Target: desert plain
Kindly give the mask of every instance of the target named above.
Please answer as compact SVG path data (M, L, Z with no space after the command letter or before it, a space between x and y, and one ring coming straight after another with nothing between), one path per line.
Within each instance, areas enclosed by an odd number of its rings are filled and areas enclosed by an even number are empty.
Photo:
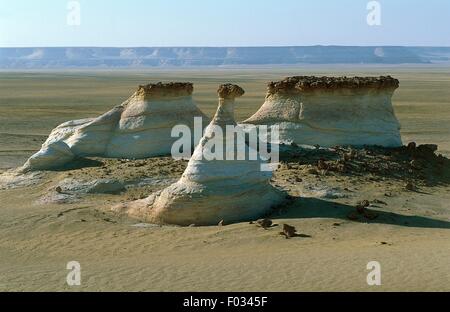
M5 291L450 291L450 169L448 160L437 166L427 164L417 173L401 155L393 160L378 151L364 150L357 151L351 172L342 173L315 167L322 157L332 160L335 155L319 155L302 151L284 156L272 182L290 195L291 201L269 216L276 225L266 230L248 222L221 226L197 227L155 226L112 214L109 208L121 202L141 198L176 181L184 171L187 162L164 157L140 160L90 159L78 162L66 170L31 173L12 183L6 183L5 172L21 165L38 150L53 128L65 121L97 116L124 101L141 84L163 81L189 81L194 83L194 99L201 110L211 117L217 107L217 86L222 83L236 83L247 91L236 103L236 120L241 121L255 113L264 101L267 82L294 75L361 76L391 75L401 81L393 100L396 114L402 126L403 143L438 144L438 153L450 158L450 66L352 66L323 66L121 70L12 71L0 73L0 175L0 229L0 290ZM78 192L64 187L74 179L87 182L112 176L128 185L123 191L115 194L94 194ZM72 287L66 284L67 264L77 260L81 266L82 285ZM372 261L381 263L382 286L369 286L367 264ZM349 218L358 202L367 200L376 218ZM279 235L283 224L295 225L300 235L289 240ZM415 189L404 187L411 182Z

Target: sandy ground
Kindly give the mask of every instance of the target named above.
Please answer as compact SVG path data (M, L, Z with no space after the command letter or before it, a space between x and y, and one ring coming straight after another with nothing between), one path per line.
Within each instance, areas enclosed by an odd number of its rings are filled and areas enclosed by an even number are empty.
M391 291L450 291L450 162L436 157L421 159L420 169L412 167L407 152L392 153L382 150L364 150L353 152L347 149L328 152L319 150L307 151L296 149L283 156L282 163L272 182L292 196L290 203L275 210L270 216L276 225L266 230L248 223L208 227L192 227L154 226L123 218L110 213L110 208L121 201L141 198L174 182L184 170L186 162L163 158L136 161L95 159L79 161L66 170L33 174L18 178L8 174L7 169L20 165L41 144L50 128L63 120L95 115L95 110L113 106L117 101L110 103L114 88L94 93L105 92L99 106L80 105L79 109L64 107L78 96L69 86L61 95L49 94L36 102L37 109L26 97L33 97L38 91L25 91L15 97L13 89L1 85L0 126L0 207L0 291L31 291L241 291ZM432 113L422 105L414 89L416 76L435 77L424 82L424 89L449 83L440 73L420 72L414 75L409 68L398 73L405 76L407 90L400 94L396 105L401 122L407 125L404 135L408 140L417 136L417 141L423 143L437 143L448 141L446 120L450 120L448 96L446 102L440 93L426 103L441 109ZM259 106L265 94L251 88L256 74L245 72L230 80L246 80L251 101L245 103L240 116L250 115L252 106ZM90 193L91 182L100 179L113 180L125 187L109 194ZM70 288L66 283L68 261L77 261L81 264L82 286ZM369 261L379 261L382 272L382 286L368 286L366 280ZM283 224L294 225L302 236L289 239L279 235ZM369 218L356 212L355 205L364 200L370 201ZM209 79L207 83L200 85L200 91L219 83L210 77L195 77L200 82ZM202 109L216 104L212 93L199 102ZM86 86L80 86L79 98L88 98L90 93ZM342 156L351 153L344 170L338 166ZM122 80L132 85L144 74ZM449 147L446 142L438 152L448 155ZM2 73L1 78L16 86L11 77ZM104 83L119 84L114 76ZM280 74L272 71L258 80ZM14 105L6 103L8 98L17 99ZM19 110L21 115L6 115ZM415 190L405 189L410 182ZM127 86L118 89L122 95ZM88 79L80 73L79 80Z

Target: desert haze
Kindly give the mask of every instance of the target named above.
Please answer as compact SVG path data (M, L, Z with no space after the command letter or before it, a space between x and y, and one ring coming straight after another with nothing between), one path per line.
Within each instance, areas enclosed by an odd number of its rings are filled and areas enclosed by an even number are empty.
M46 48L39 47L31 48L0 48L0 69L13 69L98 68L133 68L166 67L219 66L268 65L323 64L450 64L450 47L415 47L393 46L293 46L291 47L160 47L148 48L76 47Z

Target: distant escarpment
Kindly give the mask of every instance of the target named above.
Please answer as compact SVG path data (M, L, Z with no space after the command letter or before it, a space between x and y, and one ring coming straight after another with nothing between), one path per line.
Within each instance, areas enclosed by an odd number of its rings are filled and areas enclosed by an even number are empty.
M0 48L0 68L16 69L39 68L122 68L169 67L206 66L261 65L324 64L415 64L450 63L450 47L409 47L379 46L368 47L346 46L295 46L293 47L160 47L138 48L97 48L85 47L75 48L71 47L63 48Z

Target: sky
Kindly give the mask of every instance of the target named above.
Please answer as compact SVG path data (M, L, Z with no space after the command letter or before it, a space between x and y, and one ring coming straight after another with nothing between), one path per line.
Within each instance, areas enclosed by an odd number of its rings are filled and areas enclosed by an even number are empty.
M378 0L380 11L368 6L369 0L77 0L0 0L0 47L75 47L79 46L116 47L197 46L282 46L339 45L375 46L386 45L427 46L450 46L450 0ZM373 21L379 21L380 25L369 25L366 18L370 13ZM77 8L79 2L79 15Z

